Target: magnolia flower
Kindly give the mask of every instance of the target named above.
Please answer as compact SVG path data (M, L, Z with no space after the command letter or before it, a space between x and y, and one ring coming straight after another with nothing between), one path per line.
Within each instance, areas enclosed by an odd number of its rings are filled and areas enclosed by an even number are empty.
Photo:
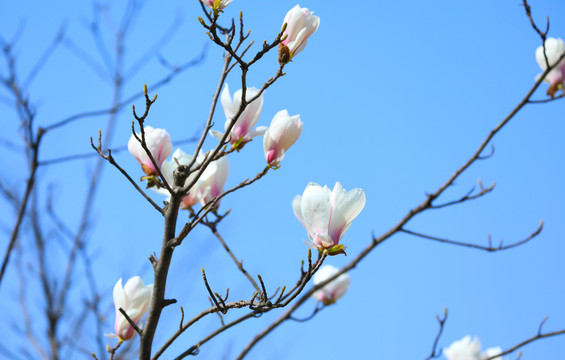
M350 284L350 278L347 273L343 273L320 289L314 292L312 296L323 303L325 305L329 305L334 303L345 294ZM317 285L335 275L340 270L330 265L324 265L314 274L313 281L315 285Z
M179 148L173 153L171 161L164 161L161 167L161 171L167 182L172 188L174 185L174 171L181 165L187 166L192 162L193 156L186 154ZM187 209L198 203L200 199L198 188L200 181L197 181L185 196L182 201L180 206L184 209ZM185 186L192 182L197 174L197 172L193 172L185 181L184 186ZM163 188L151 188L159 193L170 196L168 190ZM204 156L200 154L197 158L193 166L193 168L200 165L204 158Z
M318 16L314 16L313 13L306 8L302 8L298 5L289 10L284 19L283 24L288 24L283 34L284 39L279 46L279 62L281 65L289 62L292 58L294 56L304 49L307 43L307 39L317 30L320 23L320 19Z
M366 200L365 195L363 190L359 188L354 189L348 192L344 190L338 181L331 192L327 186L322 187L315 183L311 182L307 186L302 196L298 195L294 198L292 204L295 215L307 230L309 238L313 246L321 250L327 249L331 252L340 253L343 246L338 246L340 240L349 228L352 222L358 215L364 207Z
M265 133L267 127L259 127L253 130L252 129L258 120L260 115L263 103L262 93L258 98L247 105L245 109L238 118L235 124L230 131L229 142L237 146L243 142L248 142L254 137ZM231 98L228 85L226 84L221 95L221 101L226 118L225 127L226 132L232 120L239 110L241 103L242 91L241 89L235 92L233 99ZM252 87L246 89L246 100L248 101L254 97L259 93L258 89ZM212 130L210 134L219 139L223 138L224 133Z
M134 337L135 331L128 321L119 310L120 308L124 310L132 321L136 324L139 324L140 320L148 310L150 305L153 289L153 284L145 286L142 280L138 275L129 279L123 288L121 277L116 284L113 291L113 296L116 313L115 331L117 336L122 340L129 340Z
M289 116L287 110L282 110L277 113L273 119L270 126L265 133L263 142L266 160L269 165L276 166L282 161L287 149L291 147L294 144L301 134L303 124L300 119L300 115Z
M211 9L216 10L220 10L224 9L227 5L233 1L234 0L201 0L203 4L210 8Z
M545 42L545 57L544 54L544 47L542 46L538 47L536 51L536 58L537 62L543 71L546 71L548 67L547 65L552 66L556 64L561 56L565 53L565 42L561 39L551 38L547 38ZM547 94L553 97L558 90L563 90L563 84L565 80L565 59L562 59L556 67L554 68L545 76L544 81L550 84L550 86L547 91ZM547 56L547 62L545 61Z
M501 348L490 348L485 351L485 353L481 353L481 345L479 339L475 337L471 341L471 336L467 335L463 339L453 342L449 347L444 349L443 352L444 356L449 360L484 360L501 353L502 352ZM494 359L502 359L500 356Z
M163 129L155 129L149 126L144 128L146 144L154 159L156 164L160 167L165 159L171 154L172 146L170 135ZM157 174L156 170L148 155L142 147L140 142L132 135L128 143L128 150L138 161L140 163L145 174L149 176ZM141 134L137 134L138 138L141 138Z
M200 201L203 206L217 196L223 194L223 190L229 171L229 163L227 157L224 156L218 160L211 162L207 167L203 173L198 186L198 196L200 197Z

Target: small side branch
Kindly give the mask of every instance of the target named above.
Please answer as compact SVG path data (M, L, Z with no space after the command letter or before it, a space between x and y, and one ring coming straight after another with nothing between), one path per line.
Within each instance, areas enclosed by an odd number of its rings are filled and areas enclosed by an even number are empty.
M456 241L452 240L428 235L416 232L403 228L398 231L418 237L443 243L477 249L486 251L491 252L506 250L522 245L528 242L540 234L543 228L543 221L541 221L539 227L534 232L524 239L504 246L502 240L497 247L491 245L491 241L489 236L489 245L485 246L469 243Z
M109 148L107 156L102 150L101 133L99 130L98 146L94 145L92 137L91 138L91 145L97 152L102 158L106 160L120 171L136 189L154 208L162 214L164 214L163 209L156 204L137 184L124 169L120 167L112 156L111 150Z
M439 329L433 344L431 353L430 354L425 360L430 360L436 358L438 358L441 354L441 352L437 352L437 347L438 343L443 331L446 320L447 320L448 312L447 308L445 308L443 318L436 314L436 318L439 324Z
M510 354L515 351L535 341L546 338L563 335L565 334L565 329L560 330L546 333L542 333L542 327L547 319L546 317L540 324L538 329L538 333L534 336L521 342L514 346L494 356L489 357L483 360L492 360L497 359L502 356Z
M484 187L481 180L479 178L478 182L480 189L479 193L472 194L475 192L475 188L473 188L466 194L462 197L456 200L437 205L431 204L429 209L438 209L458 204L471 200L479 198L489 193L494 190L496 183L492 183L491 187Z

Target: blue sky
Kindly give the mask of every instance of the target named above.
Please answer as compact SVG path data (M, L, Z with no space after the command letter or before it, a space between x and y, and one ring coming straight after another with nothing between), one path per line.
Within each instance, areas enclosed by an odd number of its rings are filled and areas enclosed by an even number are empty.
M287 74L266 92L260 125L268 125L277 111L287 108L290 114L300 114L304 125L302 136L286 155L281 167L253 186L234 193L222 201L221 210L232 209L218 229L251 274L262 274L269 289L294 284L307 251L307 234L292 212L291 201L311 181L332 186L339 180L346 189L364 188L368 203L343 239L350 255L330 258L327 263L342 267L372 241L370 236L384 233L430 192L435 191L475 150L485 136L527 93L539 71L534 54L541 41L530 25L520 1L353 2L349 4L312 0L299 3L321 17L321 25L306 47L285 70ZM249 359L367 358L386 359L424 359L429 353L438 328L435 318L447 306L450 315L439 346L446 346L468 334L480 337L483 346L507 348L535 334L545 315L547 331L565 328L564 253L565 211L563 134L565 130L563 101L525 107L494 140L495 156L472 166L440 200L446 201L462 196L481 179L486 186L496 181L495 191L479 200L417 216L407 227L414 231L487 246L488 237L508 243L527 237L544 219L544 232L530 243L498 254L445 245L400 234L381 244L351 274L351 286L344 298L306 323L287 322L250 352ZM147 284L153 281L148 255L161 248L162 219L116 170L107 165L104 169L94 209L88 247L100 288L108 291L103 305L111 310L106 332L113 332L111 289L119 277L141 275ZM21 23L24 28L16 47L18 72L24 77L64 22L68 39L86 51L96 63L103 64L86 26L92 14L89 2L58 1L49 3L11 2L0 15L1 35L9 40ZM47 126L79 112L109 108L112 87L64 45L55 51L29 89L40 126ZM199 273L203 267L216 291L230 287L231 299L250 298L251 289L209 230L199 228L175 252L166 296L178 299L188 318L210 305ZM168 129L174 141L191 137L203 127L221 70L222 52L210 43L205 62L183 73L161 89L146 124ZM208 40L195 17L202 14L197 1L146 2L127 40L125 67L130 68L180 15L182 23L159 53L174 65L198 55ZM41 169L40 197L44 200L49 187L53 188L55 208L76 230L88 177L95 163L94 159L61 163ZM221 17L228 19L242 11L256 51L264 39L274 39L286 12L296 3L234 0ZM46 134L41 160L91 152L89 138L106 126L107 117L90 117ZM202 359L234 358L253 335L281 314L274 311L223 334L200 349ZM228 188L264 169L262 142L259 138L231 157ZM17 274L12 266L0 288L2 313L10 318L0 329L17 347L25 343L11 328L19 319ZM565 38L565 2L531 0L535 20L541 25L550 16L550 36ZM151 57L142 69L127 79L124 99L163 77L168 71ZM7 150L0 153L0 176L16 188L26 180L22 154ZM561 356L564 338L552 338L525 347L522 359L553 359ZM198 323L164 358L172 358L217 327L219 318L211 316ZM278 70L275 53L267 55L249 74L248 85L258 87ZM125 146L131 133L131 113L128 106L119 115L111 147ZM5 129L1 137L19 141L17 116L5 102L0 102L0 118ZM156 340L160 344L176 329L179 318L178 305L165 310ZM116 153L116 160L136 178L142 176L136 161L126 152ZM115 23L124 8L115 2L103 24ZM2 201L2 229L14 222L9 205ZM73 300L80 303L85 285L78 277ZM227 77L232 93L240 87L237 72ZM214 117L218 131L223 129L224 116L221 107ZM307 317L316 304L312 299L298 313ZM59 255L54 254L49 266L57 270ZM545 99L545 84L533 98ZM37 333L43 332L44 320L37 318ZM113 40L105 27L105 40L111 48ZM0 74L6 73L6 63L0 60ZM40 295L33 312L43 308ZM205 149L215 146L215 139L208 140ZM181 147L191 153L191 144Z

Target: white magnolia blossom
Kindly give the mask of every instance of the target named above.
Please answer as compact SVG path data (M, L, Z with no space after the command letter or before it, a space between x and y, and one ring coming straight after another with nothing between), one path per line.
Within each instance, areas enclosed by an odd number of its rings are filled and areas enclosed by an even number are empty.
M547 70L548 66L546 65L553 66L559 62L560 63L545 76L544 81L550 84L547 94L553 96L558 90L563 88L563 84L565 80L565 59L559 60L559 59L565 52L565 44L563 40L558 38L547 38L545 42L545 57L544 54L544 47L542 46L538 47L536 51L536 60L538 64L543 71ZM545 61L547 56L547 62Z
M203 206L217 196L222 194L224 191L224 186L226 182L229 171L229 163L227 157L225 156L218 160L211 162L203 173L198 186L198 195L200 198L200 202Z
M157 165L160 167L164 160L171 154L172 148L172 144L170 136L165 129L155 129L150 126L144 127L146 145L153 157ZM157 173L155 168L149 157L137 139L132 135L128 143L128 151L137 159L146 175L156 175ZM140 139L141 139L141 134L137 134Z
M282 110L277 113L273 119L270 126L265 133L263 142L266 160L269 165L273 166L277 166L283 158L287 150L294 144L301 134L303 124L299 115L290 116L286 110Z
M306 8L302 8L298 5L297 5L288 11L283 21L283 26L286 22L287 26L283 34L283 40L279 49L279 62L286 63L292 59L293 57L304 49L307 43L307 39L318 29L320 23L320 19L318 16L314 16L313 13ZM281 52L288 51L288 59L281 59Z
M363 190L359 188L346 192L338 181L331 192L327 186L322 187L315 183L311 182L307 186L302 196L298 195L294 198L292 204L294 212L299 221L303 224L307 231L310 240L315 247L319 249L328 249L339 244L341 238L349 228L352 222L358 215L364 207L366 200L365 195Z
M142 280L139 276L134 276L127 281L123 288L121 277L116 284L113 291L113 296L116 313L115 330L117 336L123 340L130 340L135 334L135 330L119 310L121 308L126 312L129 317L135 324L139 324L142 317L148 310L150 306L153 289L153 284L145 286Z
M263 102L263 96L262 93L259 97L247 105L245 109L240 115L230 132L228 140L232 145L238 143L238 144L250 141L253 137L263 135L267 128L265 127L260 127L253 129L259 118L261 113ZM232 100L227 83L221 95L221 101L226 118L224 129L226 132L232 120L239 110L241 103L242 93L241 89L235 92ZM245 99L248 101L259 94L259 89L252 87L246 89ZM211 129L211 134L220 140L225 134Z
M350 278L347 273L343 273L335 279L313 293L312 296L321 302L325 305L333 304L334 303L345 294L350 284ZM317 285L335 275L339 270L331 265L324 265L313 275L313 281L315 285Z
M225 8L228 4L232 2L234 0L201 0L203 4L210 8L211 9L217 10L221 10Z
M175 150L172 156L172 160L170 161L165 160L161 167L161 171L167 182L172 187L174 187L174 172L180 164L187 166L192 162L193 156L185 153L179 148ZM197 181L197 182L183 199L180 206L184 209L191 207L200 201L198 187L201 181ZM192 182L196 176L198 172L192 172L185 181L184 186L185 186ZM152 187L157 192L166 195L170 197L168 190L164 188L160 188ZM201 153L193 165L193 169L202 163L204 157Z
M481 345L479 339L475 337L472 339L470 335L466 335L463 339L453 342L449 347L444 349L443 353L447 360L484 360L501 353L502 351L501 347L490 348L481 353ZM492 360L502 360L502 357L497 357Z

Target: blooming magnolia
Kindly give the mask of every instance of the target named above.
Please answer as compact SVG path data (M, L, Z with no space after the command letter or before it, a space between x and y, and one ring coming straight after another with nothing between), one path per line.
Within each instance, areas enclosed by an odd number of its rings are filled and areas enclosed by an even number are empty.
M266 127L259 127L256 129L252 129L257 122L260 116L263 103L262 93L259 97L247 105L236 121L230 132L229 141L237 146L242 143L250 141L255 136L263 135L266 131ZM225 131L227 131L232 120L238 112L241 104L242 93L241 89L235 92L233 99L231 98L228 85L226 84L221 95L221 101L226 118L225 127ZM260 92L257 88L252 87L246 89L246 94L245 98L247 102ZM224 134L220 132L212 130L211 134L220 140Z
M203 206L217 196L222 194L225 191L223 190L229 171L229 163L227 157L224 156L218 160L211 162L203 173L198 186L198 195Z
M550 85L547 91L547 94L553 97L558 90L563 90L563 84L565 80L565 59L559 60L559 59L565 52L565 42L561 39L551 38L547 38L545 42L545 57L544 54L544 47L542 46L538 47L536 51L536 58L537 62L543 71L547 71L548 65L553 66L559 62L560 63L545 76L544 81L549 83ZM547 56L547 62L545 61Z
M292 58L294 56L304 49L307 43L307 39L318 29L320 23L320 19L318 16L314 16L313 13L306 8L302 8L298 5L297 5L287 12L283 22L283 27L286 22L287 25L282 38L284 39L279 46L279 63L284 64L288 63Z
M499 347L487 349L484 353L481 353L481 345L479 339L475 337L472 340L470 335L466 335L463 339L453 342L449 347L444 349L443 353L447 360L484 360L501 353L503 351ZM503 358L501 357L497 357L494 359L500 360Z
M345 294L350 284L350 278L347 273L343 273L320 289L314 292L312 296L323 303L325 305L329 305L334 303ZM335 275L340 270L330 265L324 265L316 272L313 278L314 285L317 285Z
M173 153L171 162L166 160L162 163L161 170L163 175L171 187L174 185L174 171L181 165L187 166L192 162L193 156L186 154L179 148ZM200 182L198 180L183 199L180 206L184 209L188 209L200 201L200 195L198 189ZM192 182L197 174L195 171L185 180L184 186L185 186ZM199 155L194 163L193 167L200 165L204 158L204 155ZM165 195L170 195L167 189L161 188L153 188L155 191Z
M165 159L172 153L172 145L170 136L165 129L155 129L150 126L144 128L146 144L156 163L160 167ZM149 176L158 174L151 160L135 136L132 134L128 143L128 150L138 161L140 163L145 174ZM141 134L137 134L138 138L141 138Z
M116 312L115 331L117 336L123 340L129 340L134 337L135 331L123 314L119 310L120 308L124 310L132 321L137 324L149 308L153 291L153 284L145 286L142 280L138 275L129 279L123 288L121 277L116 284L113 291L113 296Z
M366 200L365 195L363 190L359 188L346 192L338 181L331 192L327 186L322 187L315 183L311 182L307 186L302 196L298 195L294 198L292 204L295 215L307 230L309 238L313 246L321 250L328 249L331 254L341 252L343 246L338 246L340 240L349 228L352 222L358 215L364 207Z
M227 5L233 1L234 0L201 0L203 4L210 8L211 9L216 10L220 10L224 9Z
M277 113L273 119L270 126L265 133L263 142L266 160L269 165L273 166L277 166L283 158L288 148L289 148L294 144L301 134L303 124L300 119L300 115L289 116L287 110L282 110Z

